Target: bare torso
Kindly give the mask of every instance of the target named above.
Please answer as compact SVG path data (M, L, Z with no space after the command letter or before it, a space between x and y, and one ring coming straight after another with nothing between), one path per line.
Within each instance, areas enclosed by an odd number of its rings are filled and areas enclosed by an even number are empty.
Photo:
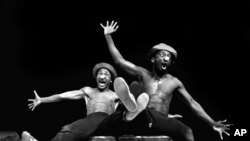
M112 91L111 90L103 92L100 92L100 91L96 89L91 88L86 92L88 97L87 100L86 104L87 108L87 115L91 114L92 113L98 112L102 112L106 113L110 115L111 114L115 111L115 101L117 98L116 94Z
M141 81L142 85L143 83L144 91L149 94L150 98L148 107L152 107L156 110L160 112L165 115L168 115L169 111L169 108L172 98L173 91L177 88L177 85L174 80L175 79L177 79L170 75L166 75L159 79L155 79L155 78L148 74L143 74L143 76Z

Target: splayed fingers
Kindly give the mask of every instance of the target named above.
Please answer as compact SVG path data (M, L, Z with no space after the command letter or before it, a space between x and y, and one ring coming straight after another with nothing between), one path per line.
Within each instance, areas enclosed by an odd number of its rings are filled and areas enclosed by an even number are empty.
M108 20L107 22L106 20L106 26L104 26L101 22L100 24L103 29L104 29L104 33L105 35L110 34L114 32L118 29L119 25L118 27L117 22L111 21L110 25Z

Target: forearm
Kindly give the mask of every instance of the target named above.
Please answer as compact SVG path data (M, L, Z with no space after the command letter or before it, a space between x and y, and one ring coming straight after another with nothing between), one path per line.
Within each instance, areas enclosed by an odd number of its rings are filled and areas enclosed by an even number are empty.
M199 103L195 102L193 102L192 106L192 110L193 109L195 114L200 118L207 123L212 127L213 126L215 121L208 115L200 105Z
M50 103L57 102L63 100L63 98L59 95L61 94L57 94L47 97L41 97L41 103Z
M108 35L105 35L105 38L107 42L109 50L113 59L114 59L115 63L120 63L121 60L124 60L122 56L116 47L113 40L111 35L110 34L106 34Z

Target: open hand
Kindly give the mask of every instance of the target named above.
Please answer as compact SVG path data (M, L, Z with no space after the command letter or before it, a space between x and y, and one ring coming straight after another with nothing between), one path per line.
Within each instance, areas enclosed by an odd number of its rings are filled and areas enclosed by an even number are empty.
M224 124L227 120L226 119L222 121L218 121L214 123L213 128L213 129L219 133L220 135L221 140L223 140L223 138L222 134L224 133L228 136L230 136L230 134L225 130L229 130L230 129L229 126L233 124Z
M104 34L106 35L110 34L114 32L118 29L119 25L118 27L117 22L112 21L110 25L109 24L109 20L108 22L107 20L106 25L105 27L102 23L100 24L103 29L104 29Z
M30 108L32 112L37 106L41 104L41 99L38 95L34 89L35 99L28 99L28 101L32 101L32 103L28 104L29 108L29 110Z

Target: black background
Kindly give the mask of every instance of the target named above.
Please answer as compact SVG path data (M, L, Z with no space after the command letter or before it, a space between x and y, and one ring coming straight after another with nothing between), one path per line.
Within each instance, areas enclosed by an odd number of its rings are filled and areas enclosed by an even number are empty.
M155 7L158 11L148 8L143 8L146 12L137 7L133 7L135 12L129 16L120 16L107 4L102 6L114 12L101 11L97 6L90 6L82 2L40 1L21 1L5 1L2 9L3 13L3 41L1 53L1 80L2 84L1 99L1 112L0 131L6 131L13 130L19 133L26 130L39 140L49 140L59 131L62 126L85 116L85 110L84 101L64 101L56 103L40 105L32 113L28 108L28 98L34 98L33 90L37 90L38 94L43 97L71 90L79 89L85 86L95 87L95 81L92 76L92 69L95 64L103 61L114 65L119 75L123 77L130 83L134 79L114 64L109 52L100 23L104 24L108 20L116 20L120 27L112 36L117 47L125 59L138 65L150 69L150 65L146 60L146 53L153 45L163 42L173 46L177 51L179 56L175 65L170 68L171 74L179 78L196 101L200 103L208 114L215 120L228 119L228 123L234 123L230 131L231 137L224 136L224 140L244 140L247 135L243 137L233 137L235 130L243 128L247 129L248 99L247 99L249 83L247 67L249 54L247 50L250 44L250 28L248 20L249 16L247 9L250 3L194 3L174 4L177 9L169 10L173 5ZM201 141L219 140L219 135L210 128L207 124L196 117L178 97L174 96L171 108L171 114L177 113L183 115L182 121L193 129L196 140ZM124 11L132 11L129 6ZM97 12L98 16L92 16L93 12Z

